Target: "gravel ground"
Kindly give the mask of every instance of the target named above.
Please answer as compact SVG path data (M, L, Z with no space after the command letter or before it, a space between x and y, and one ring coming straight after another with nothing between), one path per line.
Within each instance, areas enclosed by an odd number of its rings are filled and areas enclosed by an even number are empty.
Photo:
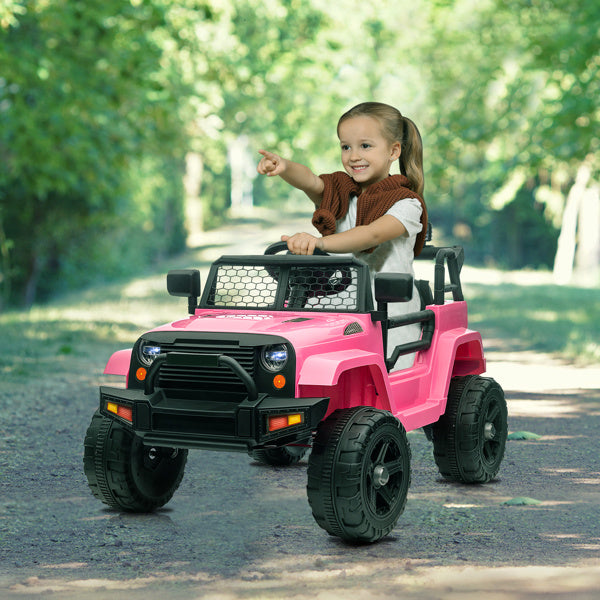
M56 374L23 385L3 383L0 395L0 598L120 599L263 598L267 599L339 598L352 594L354 600L399 597L420 599L597 598L600 581L600 465L598 461L600 429L600 368L578 369L551 358L531 353L510 354L493 340L488 340L488 370L505 388L509 404L509 430L538 433L540 439L509 442L498 480L486 485L468 486L445 482L437 472L429 443L421 432L408 433L413 455L412 480L407 506L391 536L374 545L351 546L325 534L313 521L305 495L306 461L289 468L263 467L241 454L191 451L182 486L165 509L151 515L129 515L106 509L89 492L82 468L83 437L96 404L101 365L90 365L91 370Z

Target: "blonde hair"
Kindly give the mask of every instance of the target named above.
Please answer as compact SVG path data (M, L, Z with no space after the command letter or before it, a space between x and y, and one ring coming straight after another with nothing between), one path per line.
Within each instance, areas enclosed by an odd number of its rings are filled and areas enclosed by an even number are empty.
M399 158L400 173L406 176L410 183L412 189L422 197L424 188L423 157L423 149L421 136L414 122L400 113L397 109L389 105L377 102L364 102L353 107L341 116L338 122L338 134L340 124L350 118L361 116L369 116L376 119L380 123L383 135L391 143L399 142L401 146L401 154Z

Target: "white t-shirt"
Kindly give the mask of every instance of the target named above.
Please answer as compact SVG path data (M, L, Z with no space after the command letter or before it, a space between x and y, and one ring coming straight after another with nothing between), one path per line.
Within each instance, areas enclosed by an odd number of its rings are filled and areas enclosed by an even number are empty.
M421 204L417 198L400 199L385 213L394 217L404 225L407 233L403 236L383 243L376 247L372 253L357 252L353 255L366 262L370 269L372 287L377 272L389 272L408 273L414 276L413 262L416 237L423 227L420 220L422 211ZM419 339L421 334L421 324L414 324L388 330L388 356L391 355L396 345ZM405 303L392 303L388 305L388 313L390 317L402 315L420 310L420 298L418 292L414 287L412 299ZM337 222L336 232L342 232L356 227L357 203L357 196L350 198L347 214ZM401 356L392 370L399 370L412 366L415 354Z

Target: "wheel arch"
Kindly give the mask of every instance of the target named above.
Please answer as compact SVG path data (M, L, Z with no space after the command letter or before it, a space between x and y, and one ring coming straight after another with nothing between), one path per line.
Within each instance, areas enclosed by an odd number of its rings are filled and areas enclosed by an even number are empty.
M350 408L354 406L371 406L378 409L390 411L390 403L391 391L389 385L387 371L380 355L366 352L342 352L311 356L305 361L299 376L297 393L301 397L311 397L316 393L330 398L327 415L337 409Z
M445 412L448 392L451 379L458 376L479 375L485 372L486 367L481 336L479 332L471 330L466 330L462 333L458 334L451 332L441 336L435 350L437 359L434 363L431 380L429 397L440 401L439 412L440 417Z
M128 375L130 366L132 349L128 349L120 350L112 354L107 363L104 370L104 374L115 375L121 375L126 376Z

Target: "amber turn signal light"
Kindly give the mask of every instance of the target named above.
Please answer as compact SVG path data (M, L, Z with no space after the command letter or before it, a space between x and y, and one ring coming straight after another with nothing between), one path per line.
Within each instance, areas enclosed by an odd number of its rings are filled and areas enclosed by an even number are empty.
M280 374L279 374L274 377L273 382L273 386L278 389L282 389L285 385L286 384L286 380L284 376Z
M106 407L107 411L111 412L116 415L131 423L132 423L132 407L130 407L111 402L107 402Z

